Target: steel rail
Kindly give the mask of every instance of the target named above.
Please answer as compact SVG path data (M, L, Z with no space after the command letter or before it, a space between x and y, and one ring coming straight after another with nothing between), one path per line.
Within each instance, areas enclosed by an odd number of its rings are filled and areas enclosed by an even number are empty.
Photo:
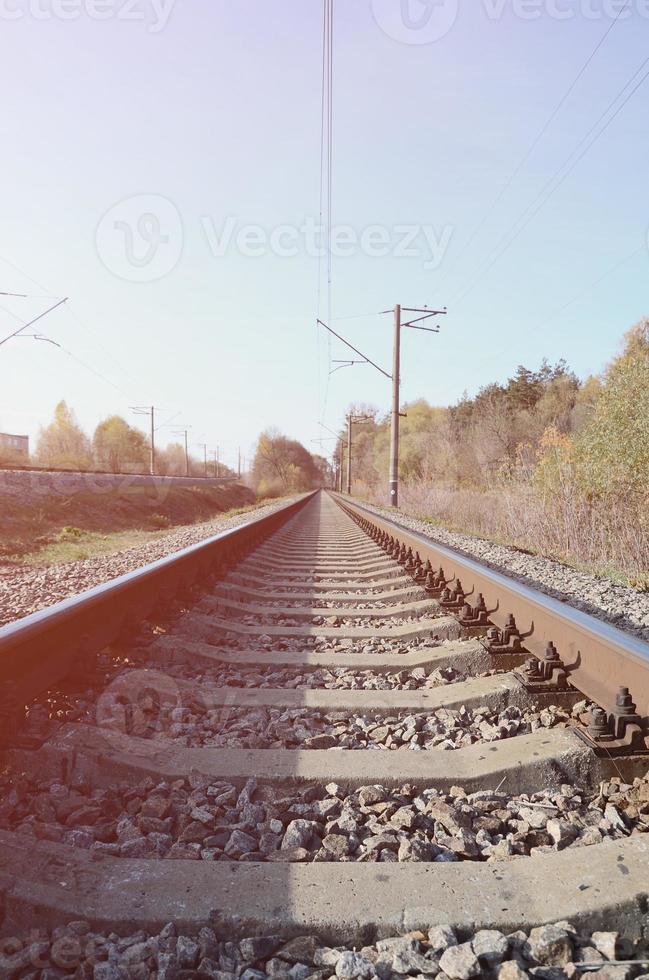
M72 672L77 663L115 642L128 628L137 626L193 585L201 584L208 576L217 573L222 563L236 559L274 532L307 503L314 494L309 493L269 514L222 532L147 565L0 628L0 728L2 724L3 690L11 689L10 699L21 698L24 703L42 693Z
M531 654L541 659L549 642L553 642L569 674L570 681L590 699L605 709L612 710L620 686L628 687L645 726L649 721L649 644L597 618L543 593L429 538L336 493L331 493L332 498L351 516L355 515L418 551L423 561L428 559L434 567L441 566L447 579L461 579L466 594L483 594L492 624L502 629L509 614L513 614L521 634L528 634L523 643Z

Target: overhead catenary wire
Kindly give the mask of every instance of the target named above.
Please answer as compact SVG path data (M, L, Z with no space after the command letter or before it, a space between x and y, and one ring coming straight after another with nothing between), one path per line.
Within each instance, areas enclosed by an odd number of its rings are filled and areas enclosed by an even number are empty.
M319 324L323 327L339 340L362 358L364 363L368 363L390 380L392 376L343 337L322 321L320 319Z
M322 228L324 191L323 181L324 175L325 121L326 45L325 40L326 36L327 6L323 4L322 38L321 49L322 53L321 74L320 142L320 163L318 191L319 195L319 205L318 209L319 227ZM322 297L322 252L318 249L316 280L316 316L315 331L316 353L317 389L317 413L320 414L321 408L320 340L321 336L318 321L322 313L321 305Z
M492 268L539 212L590 149L608 128L649 76L649 69L644 73L612 113L614 107L637 77L649 63L648 56L612 100L595 122L522 213L513 223L486 258L477 268L466 286L458 292L453 301L456 305L464 299Z
M499 192L473 230L469 238L462 247L449 270L441 276L437 287L452 273L471 246L484 226L508 191L529 160L532 154L572 93L619 20L622 14L628 7L632 0L625 0L624 4L581 66L569 86L564 92L547 119L540 129Z
M322 61L320 175L320 227L324 234L326 263L325 273L326 283L325 318L330 323L332 315L332 286L333 270L332 247L333 181L333 49L334 27L334 0L323 0L322 43ZM320 419L326 415L331 367L331 337L327 336L326 346L328 366L324 395L321 401L318 393ZM322 317L322 257L319 253L318 262L318 284L316 328L319 332L318 322ZM318 385L320 385L320 352L318 343Z
M50 313L68 301L66 296L65 298L60 299L50 307L19 327L19 328L0 340L0 346L19 335L26 329L42 319Z
M72 307L71 302L68 297L62 299L46 291L46 287L1 255L0 261L9 266L30 282L45 291L41 294L22 294L0 291L0 295L17 298L38 299L49 298L58 300L55 304L20 327L7 337L0 341L0 345L15 337L25 337L46 341L53 345L74 362L132 402L138 401L131 392L126 391L123 387L107 377L60 342L36 333L25 334L24 331L46 315L64 304L66 310L85 332L91 333L90 328L81 319ZM130 375L116 359L108 348L93 334L93 338L98 346L123 374ZM160 426L156 426L155 431L169 426L180 413L178 412ZM19 316L13 311L3 306L0 306L13 319L20 320ZM168 412L173 410L159 409L159 411Z
M646 252L646 245L643 243L614 264L602 273L594 280L585 286L569 300L556 309L535 325L534 330L539 330L581 299L584 296L590 293L593 289L610 276L616 272L630 260L639 254Z
M110 359L115 367L128 379L129 383L135 382L139 384L139 379L117 359L111 350L103 343L99 337L78 314L73 303L69 301L66 311L84 332L90 336L97 347L104 355Z
M11 268L40 289L45 291L41 294L22 294L0 293L0 295L12 296L31 299L57 299L57 296L47 291L46 287L4 256L0 256L0 261ZM106 347L80 318L74 309L72 302L69 297L65 297L66 311L79 325L85 332L92 334L94 341L102 352L111 359L117 368L125 375L129 374ZM133 398L123 388L108 379L99 371L89 365L70 351L62 344L57 342L56 346L60 347L65 353L87 370L117 390L121 391L126 397ZM0 306L6 313L16 319L20 319L17 314L5 307Z

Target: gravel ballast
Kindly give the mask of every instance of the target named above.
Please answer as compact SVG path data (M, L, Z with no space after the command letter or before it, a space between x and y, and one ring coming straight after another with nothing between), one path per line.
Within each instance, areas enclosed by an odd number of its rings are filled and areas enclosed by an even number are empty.
M392 751L453 750L484 742L489 743L543 729L567 725L571 716L569 711L553 705L540 709L523 709L511 705L499 711L486 707L450 709L444 708L428 712L370 712L352 714L349 710L329 711L299 708L245 707L172 707L164 705L151 711L146 729L148 737L186 747L212 747L271 749L319 749ZM123 696L117 692L113 697L105 696L102 705L102 725L122 730L125 724Z
M409 515L362 501L362 505L378 515L387 517L407 530L414 531L472 558L477 559L486 565L527 585L643 639L649 642L649 593L642 593L610 579L583 572L547 558L528 554L514 548L462 533L449 531L442 527Z
M0 828L112 857L175 860L293 862L410 862L507 861L565 849L591 846L649 832L649 780L637 778L629 785L617 778L602 782L594 795L568 784L557 790L516 796L490 789L467 794L461 787L452 787L447 794L431 787L420 791L407 784L395 789L370 784L352 792L334 782L290 792L249 780L243 790L192 771L188 778L156 783L154 779L97 790L79 781L72 784L8 774L1 776Z
M447 924L380 940L370 945L326 946L317 935L256 935L244 938L224 937L207 923L195 936L183 934L172 921L154 936L142 930L126 936L93 930L88 922L78 920L50 931L38 930L3 941L0 950L0 970L3 977L28 977L32 980L43 980L72 975L93 980L176 980L193 977L221 980L263 980L267 977L279 980L373 980L398 980L403 977L467 980L483 976L501 980L525 980L529 977L558 980L586 975L597 980L626 980L649 977L646 942L611 931L591 931L563 921L507 934L495 929L482 929L461 937Z
M321 668L300 672L289 668L237 667L226 664L206 670L190 665L175 665L160 665L168 675L201 684L211 684L215 686L254 689L266 689L279 688L288 689L357 690L379 690L383 691L432 689L467 679L467 675L452 668L428 669L422 667L378 673L371 670L354 670L342 667Z
M267 515L298 498L292 497L235 515L217 517L210 521L177 527L148 543L109 555L56 564L41 568L24 568L16 565L0 566L0 626L25 616L157 560L184 548L200 542L219 532L242 525L253 519Z

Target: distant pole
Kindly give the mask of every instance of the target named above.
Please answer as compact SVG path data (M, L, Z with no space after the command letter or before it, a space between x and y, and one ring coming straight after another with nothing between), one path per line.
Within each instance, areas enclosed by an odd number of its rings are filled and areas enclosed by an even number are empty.
M208 474L207 465L207 443L199 443L198 446L203 448L204 452L204 476L206 479Z
M400 406L400 350L401 328L401 307L398 303L394 309L394 337L392 383L391 437L390 446L389 493L389 502L393 507L398 507L399 454L399 428Z
M155 436L155 406L131 406L131 410L134 414L141 415L147 415L150 419L150 471L151 475L155 475L156 469Z
M432 327L424 326L422 322L447 313L446 309L431 309L427 306L421 307L403 307L398 303L394 308L394 334L392 388L389 487L389 502L394 508L398 507L399 489L399 433L400 405L400 348L402 328L410 328L432 333L439 333L440 327L436 325ZM402 315L404 311L408 313L418 313L422 315L402 323Z
M352 455L353 423L357 422L359 423L371 421L371 417L359 415L354 415L350 412L347 417L348 425L347 447L348 451L347 468L347 493L351 496L352 488ZM341 492L342 490L342 472L341 474Z
M240 480L241 476L241 449L239 445L238 450L238 477Z
M151 475L155 475L156 464L155 455L155 435L154 414L155 410L153 405L150 409L151 417L151 433L150 437L151 441L150 464L150 469Z
M220 472L220 448L217 444L216 455L216 477L219 478Z
M186 428L184 431L185 457L185 475L189 477L189 464L188 441L188 431Z
M352 426L353 418L351 412L347 418L348 424L347 447L348 452L347 465L347 494L351 496L352 476L352 467L351 463L352 457Z

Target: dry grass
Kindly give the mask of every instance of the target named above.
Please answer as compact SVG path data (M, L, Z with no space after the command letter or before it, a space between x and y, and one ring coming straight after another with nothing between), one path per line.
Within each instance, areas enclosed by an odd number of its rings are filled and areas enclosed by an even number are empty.
M482 491L475 489L456 489L439 485L411 484L402 485L400 496L401 508L414 516L440 524L448 529L470 534L555 559L582 569L616 579L622 579L637 588L649 589L649 529L645 512L625 501L591 504L574 490L567 489L562 493L544 498L533 486L513 483Z
M133 530L105 534L82 531L73 537L61 533L58 540L50 543L21 558L21 563L30 567L42 567L54 564L65 563L97 557L107 556L145 544L164 535L164 531Z
M61 529L53 540L33 543L31 549L25 553L17 553L11 556L10 560L19 564L30 567L40 567L97 557L108 556L163 538L169 533L185 526L190 527L203 522L197 521L182 525L176 525L154 530L135 528L105 533L86 530L69 525ZM268 499L246 506L235 507L214 516L228 518L254 511L268 504Z
M78 546L81 542L65 530L76 529L88 535L83 543L97 555L101 542L121 533L152 532L209 520L218 515L232 512L232 508L253 505L254 493L245 487L229 484L214 487L208 486L132 486L125 484L96 491L88 490L66 495L60 492L46 495L30 495L27 488L24 498L0 496L0 558L12 560L37 553L50 546Z

